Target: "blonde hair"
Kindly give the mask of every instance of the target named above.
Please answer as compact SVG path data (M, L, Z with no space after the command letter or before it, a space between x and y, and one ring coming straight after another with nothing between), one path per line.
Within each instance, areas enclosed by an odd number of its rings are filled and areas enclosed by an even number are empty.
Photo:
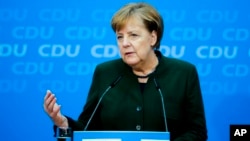
M154 46L157 49L159 49L161 40L163 35L164 26L163 24L163 20L161 16L154 7L146 3L129 3L116 12L112 18L111 23L112 28L114 32L115 32L121 29L127 22L131 17L136 16L141 18L145 26L149 32L155 31L157 34L157 40Z

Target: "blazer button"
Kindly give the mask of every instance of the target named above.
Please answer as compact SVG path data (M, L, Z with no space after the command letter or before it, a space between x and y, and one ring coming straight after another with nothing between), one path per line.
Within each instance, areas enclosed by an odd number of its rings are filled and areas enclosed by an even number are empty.
M142 107L141 106L137 106L136 109L136 111L141 111L142 109Z
M136 128L136 130L141 130L141 126L139 125L137 125Z

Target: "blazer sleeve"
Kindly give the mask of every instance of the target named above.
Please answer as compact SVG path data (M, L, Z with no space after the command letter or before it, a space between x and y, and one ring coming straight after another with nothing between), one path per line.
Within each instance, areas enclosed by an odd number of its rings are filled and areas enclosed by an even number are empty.
M185 113L185 118L187 125L187 132L186 132L174 140L175 141L206 141L207 139L207 132L205 116L204 108L200 84L197 71L195 67L193 66L189 74L187 81L187 86L185 98L185 108L186 106Z

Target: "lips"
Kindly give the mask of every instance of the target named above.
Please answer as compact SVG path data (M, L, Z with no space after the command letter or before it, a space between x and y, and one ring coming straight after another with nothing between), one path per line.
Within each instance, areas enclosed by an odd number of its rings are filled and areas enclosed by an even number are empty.
M126 52L125 55L129 55L135 53L133 52Z

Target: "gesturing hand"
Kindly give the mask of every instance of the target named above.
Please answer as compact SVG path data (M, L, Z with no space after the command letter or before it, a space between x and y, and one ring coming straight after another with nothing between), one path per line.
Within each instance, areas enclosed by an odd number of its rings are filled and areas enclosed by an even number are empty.
M56 101L57 100L55 96L55 94L54 94L49 90L48 89L44 98L44 102L43 104L44 110L52 120L57 126L68 126L67 123L65 125L65 121L67 120L61 113L60 108L61 110L61 105L58 105Z

